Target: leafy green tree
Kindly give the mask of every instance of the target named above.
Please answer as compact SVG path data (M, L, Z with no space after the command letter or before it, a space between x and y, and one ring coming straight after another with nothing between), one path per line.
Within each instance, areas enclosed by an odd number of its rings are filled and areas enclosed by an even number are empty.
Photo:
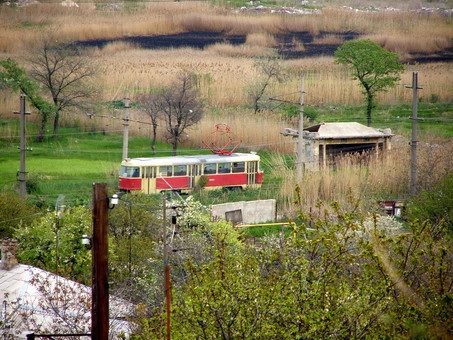
M17 62L9 58L8 59L0 60L0 86L8 87L15 91L21 91L27 96L31 103L39 112L41 116L41 126L39 136L37 137L37 141L42 141L45 133L45 127L49 119L56 111L56 107L43 99L39 93L39 85L28 77L25 70L19 66Z
M351 67L353 79L358 79L362 87L366 102L367 125L371 127L372 118L371 118L375 97L378 92L384 91L389 87L395 85L395 82L400 80L399 74L404 70L404 66L398 61L399 57L397 54L386 50L376 43L370 40L353 40L345 43L338 48L334 54L337 63L349 65Z
M122 196L117 206L109 212L109 241L110 245L109 264L110 275L112 283L112 292L130 301L147 305L154 305L161 288L159 271L161 262L156 259L156 252L160 258L162 247L158 246L162 238L162 224L161 213L162 209L160 199L153 196L148 196L141 194L128 194Z
M297 238L270 237L261 241L260 247L231 247L220 234L215 239L215 257L207 263L195 263L188 259L186 284L175 292L176 298L172 310L172 339L281 339L368 338L446 338L452 330L450 316L453 310L453 274L452 240L443 228L434 228L425 223L413 233L404 233L385 218L371 216L364 221L364 217L353 211L344 211L334 202L331 206L318 205L322 218L314 219L312 214L301 213L300 219L313 227L308 230L304 224L298 225ZM164 317L156 313L152 318L144 318L140 330L133 339L164 338Z
M91 279L91 251L81 244L82 235L91 233L92 218L91 211L81 206L77 207L69 208L63 212L63 217L59 218L55 212L49 212L34 222L29 226L18 229L14 234L14 238L19 241L18 259L20 263L29 264L76 281L87 284Z
M15 192L4 192L0 194L0 238L11 238L16 230L29 224L37 218L40 214L37 208L28 204Z
M433 225L445 224L452 236L453 234L453 174L448 175L435 186L431 189L422 191L408 203L406 217L412 221L426 222L427 221Z

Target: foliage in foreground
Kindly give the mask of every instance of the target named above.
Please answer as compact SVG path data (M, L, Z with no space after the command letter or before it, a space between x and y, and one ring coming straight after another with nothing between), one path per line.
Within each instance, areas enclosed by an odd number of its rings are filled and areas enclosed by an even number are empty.
M16 229L20 228L22 226L28 225L40 214L37 208L28 204L17 194L13 192L4 192L0 194L0 238L8 238L12 237Z
M14 236L19 242L19 246L18 257L19 263L28 264L82 283L89 284L91 277L91 254L89 250L81 244L81 237L85 234L91 234L91 226L92 220L91 211L82 206L66 209L61 216L57 215L54 211L49 212L40 218L35 220L31 225L17 229Z
M309 236L304 225L300 225L297 239L268 238L260 248L231 246L221 237L216 238L214 259L208 263L202 264L188 260L188 280L182 289L174 292L176 296L172 311L172 339L243 339L348 338L445 338L453 331L450 318L453 312L453 255L451 251L453 243L443 224L434 225L425 223L413 226L409 233L386 223L384 219L373 216L365 220L358 213L342 211L335 203L328 208L319 204L320 218L313 221L311 215L300 212L301 219L312 224L314 229ZM152 318L143 318L141 328L135 339L165 338L165 316L157 314ZM336 213L329 216L328 209L333 209Z
M407 211L407 217L411 220L428 221L433 224L444 223L452 236L453 234L453 174L449 174L442 179L432 188L423 190L415 197L409 203Z

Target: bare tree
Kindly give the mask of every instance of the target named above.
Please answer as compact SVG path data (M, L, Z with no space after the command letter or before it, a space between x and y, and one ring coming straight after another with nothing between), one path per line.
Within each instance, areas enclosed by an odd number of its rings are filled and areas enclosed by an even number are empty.
M71 107L84 107L84 99L92 97L94 91L88 81L94 74L93 68L89 65L88 60L79 55L77 49L61 45L53 45L50 39L44 39L37 49L30 61L31 65L31 70L30 75L48 91L55 108L53 130L53 136L57 138L60 116L62 111Z
M155 152L155 145L157 137L157 129L159 125L159 121L162 117L162 113L158 105L157 106L159 95L156 93L146 93L148 94L143 94L139 96L138 101L140 104L142 110L150 117L152 126L152 134L151 149L154 154Z
M275 58L258 59L254 64L260 75L259 79L255 85L248 89L248 93L253 103L254 109L255 114L261 110L261 102L266 90L271 84L274 81L281 82L285 79L286 75L284 69L283 69L279 59Z
M199 93L195 86L195 82L192 74L188 72L183 72L178 76L176 81L169 87L161 90L156 94L155 103L156 110L161 113L166 123L166 127L170 141L173 146L173 155L176 155L177 146L181 139L185 130L189 127L194 125L199 122L203 114L203 109L201 101L199 97Z

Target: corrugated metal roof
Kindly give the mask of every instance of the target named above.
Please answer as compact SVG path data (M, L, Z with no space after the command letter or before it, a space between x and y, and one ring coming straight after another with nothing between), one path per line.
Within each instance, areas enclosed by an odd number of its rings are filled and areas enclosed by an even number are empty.
M37 285L33 283L33 279L45 279L48 285L46 288L51 295L54 288L58 291L59 285L63 284L70 288L70 290L76 292L77 296L86 295L91 301L91 287L86 286L32 266L20 264L8 270L0 269L0 297L5 298L10 302L18 301L17 308L23 312L29 312L38 323L44 326L48 326L52 324L54 320L60 318L62 314L71 317L78 314L78 326L82 329L90 329L91 319L91 313L89 309L84 315L80 315L82 308L77 305L77 298L69 308L68 306L64 311L60 310L60 315L57 315L54 310L44 309L42 301L45 298ZM132 315L134 307L131 303L110 297L111 314L116 318L122 318ZM110 319L111 331L118 334L129 329L128 323L121 320ZM23 322L17 321L15 327L23 327L15 330L24 334L40 331L36 329L25 329L26 325ZM13 310L7 310L10 314Z

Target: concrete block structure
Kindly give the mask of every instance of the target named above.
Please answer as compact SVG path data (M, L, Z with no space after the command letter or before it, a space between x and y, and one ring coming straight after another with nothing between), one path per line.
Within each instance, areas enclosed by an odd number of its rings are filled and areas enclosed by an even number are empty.
M276 220L276 199L268 199L266 200L246 201L225 203L211 206L211 213L213 218L224 219L231 221L233 225L261 223Z

